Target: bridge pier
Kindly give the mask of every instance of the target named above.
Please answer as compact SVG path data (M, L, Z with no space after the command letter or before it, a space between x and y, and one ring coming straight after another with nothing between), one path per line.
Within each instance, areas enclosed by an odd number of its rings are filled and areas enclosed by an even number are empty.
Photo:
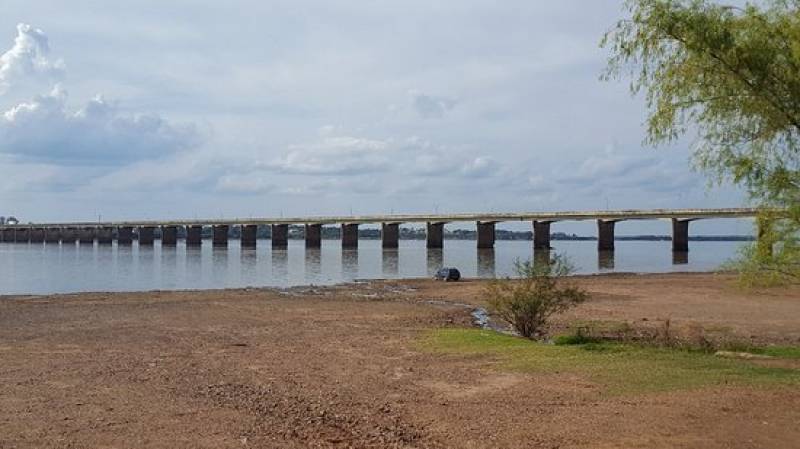
M45 228L45 242L53 244L61 242L62 232L61 228Z
M533 229L534 249L547 250L551 249L550 240L550 229L551 221L533 221Z
M495 240L495 222L477 222L477 245L478 249L489 249L494 248Z
M155 238L155 227L151 226L144 226L138 228L138 242L139 246L153 246Z
M30 242L33 243L44 243L45 237L45 229L43 228L31 228L30 233Z
M240 231L241 247L251 249L256 248L257 244L257 232L258 228L257 225L242 225Z
M198 225L186 226L186 246L202 246L202 226Z
M395 249L399 248L399 223L383 223L381 230L382 248L387 249Z
M162 247L173 247L177 246L178 235L178 231L176 226L162 226L161 231L161 243Z
M62 243L67 244L75 244L75 242L79 240L79 228L70 227L68 228L62 228L61 233L61 239Z
M15 242L18 243L29 243L30 239L30 228L16 228L15 237Z
M228 239L229 225L213 225L212 228L213 235L212 244L215 247L226 247L228 244Z
M440 222L428 222L426 228L426 247L428 248L439 249L443 248L444 232L444 223Z
M690 220L673 218L672 221L672 248L673 252L689 252L688 237L688 229Z
M615 247L615 220L609 220L597 219L598 231L598 251L614 251Z
M113 243L113 227L99 227L96 231L97 240L99 245L109 245Z
M0 237L2 240L2 242L10 243L14 242L14 229L12 228L7 228L2 230L2 233L0 233Z
M95 238L95 228L91 227L86 227L79 229L79 244L88 244L93 245Z
M305 224L305 245L306 249L317 249L321 248L322 238L322 224Z
M341 242L342 248L358 248L358 223L345 223L341 225Z
M273 249L288 249L288 230L289 226L286 224L273 224L271 227L272 236L271 234L271 244Z
M118 227L117 233L117 237L118 245L123 245L128 246L132 245L133 241L133 227L129 226Z

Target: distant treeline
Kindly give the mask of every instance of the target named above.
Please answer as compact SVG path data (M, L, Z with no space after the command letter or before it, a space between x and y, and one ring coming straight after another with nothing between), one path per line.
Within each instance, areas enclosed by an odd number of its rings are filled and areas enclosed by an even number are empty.
M496 240L514 240L529 241L533 240L533 231L515 231L496 229ZM754 236L738 235L698 236L689 236L691 241L754 241ZM477 240L476 231L472 230L456 229L454 230L445 230L444 238L454 240ZM671 236L665 235L631 235L629 236L616 236L615 239L621 241L671 241ZM551 233L551 240L560 241L597 241L597 236L582 236L560 232ZM400 238L408 240L424 240L426 236L426 229L402 227L400 231ZM337 226L322 227L322 239L341 239L341 229ZM368 228L359 230L359 238L364 239L381 239L381 229ZM289 239L302 239L306 236L304 226L291 225L289 229ZM271 237L271 228L267 226L258 226L257 237L261 239L267 239ZM230 227L229 238L240 238L240 227ZM203 227L203 238L212 238L212 227ZM186 237L184 228L179 228L179 237Z

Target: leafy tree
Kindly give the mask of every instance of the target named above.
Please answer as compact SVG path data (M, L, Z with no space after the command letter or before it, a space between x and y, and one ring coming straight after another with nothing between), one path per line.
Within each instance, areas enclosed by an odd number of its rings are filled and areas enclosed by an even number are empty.
M715 182L732 181L747 188L753 200L762 207L759 247L749 249L740 267L751 274L764 271L770 274L760 279L781 282L800 280L800 246L797 239L800 226L800 0L764 0L741 7L726 5L706 0L628 0L625 7L629 15L605 35L601 45L612 50L604 79L632 75L631 89L633 94L644 93L649 111L646 143L654 145L672 142L688 133L696 133L695 164L710 174Z
M563 279L574 271L572 264L564 256L555 255L549 263L527 261L525 262L515 261L515 269L521 279L498 279L489 283L485 292L490 311L501 319L511 324L520 335L527 338L533 338L541 332L550 317L554 314L562 312L586 300L587 293Z

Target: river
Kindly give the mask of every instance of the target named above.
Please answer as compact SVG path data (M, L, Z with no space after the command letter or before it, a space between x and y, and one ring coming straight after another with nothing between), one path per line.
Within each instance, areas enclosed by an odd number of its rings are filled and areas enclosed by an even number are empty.
M532 241L498 241L494 250L477 250L475 240L446 240L444 250L427 250L422 240L401 240L399 250L382 250L379 240L360 240L358 250L342 250L338 240L324 240L321 250L305 250L303 240L290 240L289 249L272 251L269 240L259 240L257 250L241 249L237 241L232 240L226 249L212 248L209 240L200 248L187 248L181 243L175 248L148 247L107 245L45 244L0 243L0 294L40 294L103 291L129 291L255 287L273 286L280 287L315 284L325 285L363 279L428 277L441 266L457 267L465 277L501 277L513 275L514 261L533 258ZM614 254L598 254L595 241L553 241L553 252L567 255L576 266L578 273L635 272L711 271L736 255L741 242L690 242L690 253L673 255L670 241L617 241Z

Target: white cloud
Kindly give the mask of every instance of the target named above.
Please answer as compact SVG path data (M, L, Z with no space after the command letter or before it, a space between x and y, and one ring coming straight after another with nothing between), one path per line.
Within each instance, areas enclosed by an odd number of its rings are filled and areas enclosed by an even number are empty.
M469 160L462 165L461 172L464 176L471 177L486 177L496 173L499 167L498 163L491 158L487 157L476 157L476 158Z
M215 188L217 191L225 193L242 193L247 194L264 193L276 190L276 186L272 183L270 174L262 171L254 171L245 174L237 173L223 175L217 180Z
M194 125L175 125L155 114L124 113L116 102L110 102L100 95L75 108L69 107L67 91L56 80L63 78L65 67L63 61L51 59L47 35L41 30L26 24L19 24L13 47L0 56L0 92L13 86L4 98L6 110L0 110L0 152L11 157L11 163L40 163L55 166L123 166L141 161L156 160L198 146L203 140ZM36 92L49 91L45 94L34 95L31 100L25 92L29 86L36 88ZM47 82L43 89L39 81ZM86 176L97 176L87 171Z
M29 25L21 23L17 25L17 35L11 49L0 55L0 94L4 93L15 81L32 77L43 77L47 79L53 78L58 79L62 77L64 69L63 61L49 59L49 47L47 37L42 30L34 28Z
M487 156L477 156L468 152L455 153L454 149L447 148L418 137L378 139L364 136L334 135L343 129L325 126L316 140L300 145L289 145L286 153L272 162L231 166L216 179L215 190L220 192L253 194L271 192L293 195L306 195L340 197L352 194L363 195L378 195L384 192L404 195L435 191L464 191L458 185L464 179L481 180L480 185L492 180L502 182L498 176L504 169L502 164ZM479 183L472 182L469 188L476 189Z
M264 165L280 173L306 175L355 175L386 170L390 161L387 153L390 146L386 141L346 136L326 136L315 142L302 145L292 145L286 155L273 162Z
M446 97L429 95L412 90L410 93L412 106L419 116L426 119L437 118L441 118L458 104L458 100Z
M321 175L354 176L372 175L377 173L392 172L406 176L485 177L495 174L501 167L493 158L485 156L477 156L439 145L417 137L377 139L364 137L328 135L333 130L325 128L326 132L318 141L301 145L291 145L285 155L270 163L260 164L260 167L283 174L317 176Z
M123 165L144 159L157 158L196 146L200 143L200 137L194 126L188 125L175 126L155 114L128 115L120 111L116 105L98 96L73 112L67 106L67 92L57 85L49 94L36 96L32 101L19 104L5 111L0 118L0 151L22 159L50 161L65 165Z
M635 153L621 153L615 150L609 150L602 156L594 156L586 159L574 169L570 170L564 168L561 176L557 177L555 181L561 184L582 189L586 192L597 192L605 190L627 190L631 192L669 192L683 190L688 191L699 187L702 183L699 176L690 172L686 169L687 161L676 161L671 159L671 155L666 154L661 157L650 155L641 150Z
M84 191L117 192L125 191L150 193L160 191L182 189L200 192L207 192L211 190L215 182L232 165L231 161L204 148L190 152L183 152L166 155L158 159L147 159L135 162L124 166L114 167L109 171L106 167L102 167L102 171L86 180L80 189Z
M22 192L45 189L63 184L70 181L66 174L54 166L47 164L12 164L4 158L0 157L0 192Z
M373 177L354 178L326 177L327 178L313 179L308 182L296 185L287 186L277 189L279 193L294 195L302 195L318 197L342 196L346 197L350 195L380 194L385 191L387 186L384 180Z

